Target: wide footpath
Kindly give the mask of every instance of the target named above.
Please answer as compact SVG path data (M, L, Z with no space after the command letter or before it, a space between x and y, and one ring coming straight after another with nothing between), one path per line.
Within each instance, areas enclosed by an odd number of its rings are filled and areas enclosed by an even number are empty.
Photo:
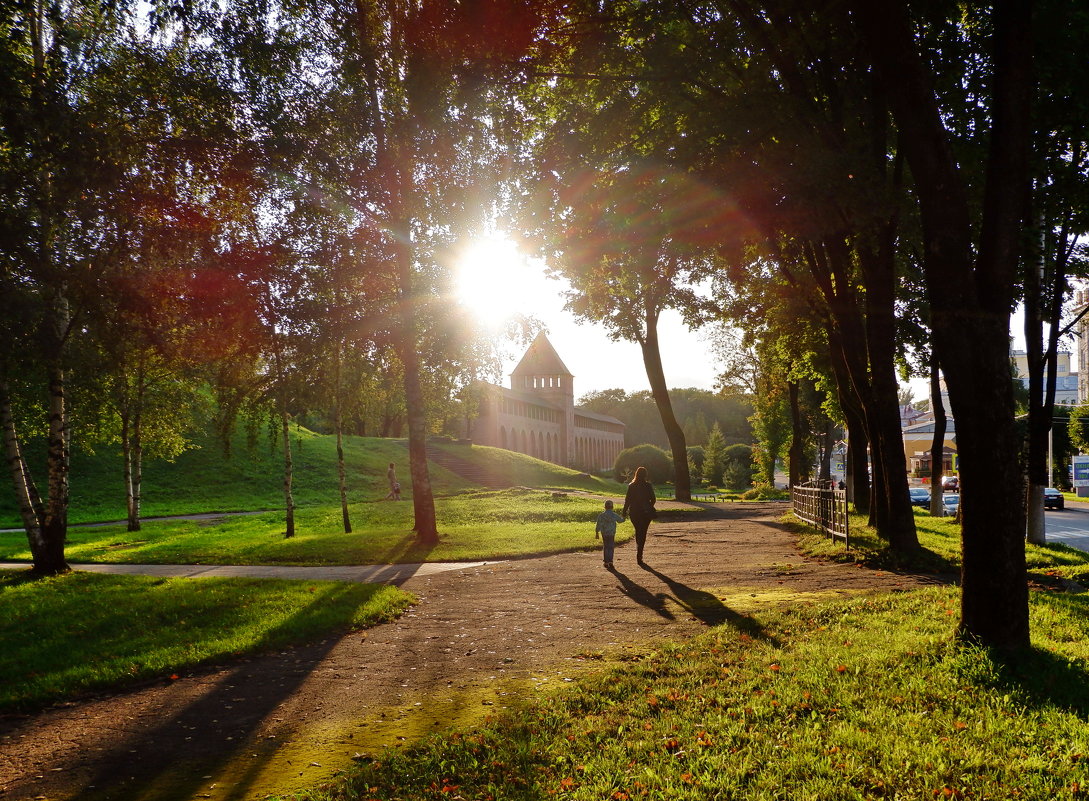
M812 602L860 592L907 590L936 579L867 570L851 565L809 561L800 556L789 533L777 521L787 509L786 504L729 504L715 506L699 520L653 524L644 567L635 566L633 544L618 548L615 571L604 570L599 553L576 553L501 562L319 568L222 568L203 566L111 566L110 571L153 572L157 575L294 575L306 581L322 578L393 582L416 594L420 602L396 622L299 647L163 680L126 692L60 705L35 715L0 718L0 799L261 799L320 784L356 760L369 758L384 746L408 742L449 725L470 725L530 694L558 686L612 659L624 659L663 640L687 638L709 626L738 621L768 605Z

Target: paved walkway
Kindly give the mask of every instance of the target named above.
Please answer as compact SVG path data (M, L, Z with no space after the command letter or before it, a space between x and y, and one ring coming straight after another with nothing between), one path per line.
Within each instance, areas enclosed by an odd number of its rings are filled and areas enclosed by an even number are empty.
M84 564L70 563L73 570L96 573L126 575L147 575L161 577L214 578L235 577L276 578L314 581L323 580L400 585L411 578L429 576L448 571L482 567L496 562L451 562L411 563L387 565L313 566L290 566L252 565L248 566L127 564ZM29 568L29 563L0 562L0 569L16 570Z

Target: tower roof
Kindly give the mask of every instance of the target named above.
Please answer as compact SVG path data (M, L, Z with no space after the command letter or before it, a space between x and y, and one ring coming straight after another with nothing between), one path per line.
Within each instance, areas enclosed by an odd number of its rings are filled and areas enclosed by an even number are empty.
M574 377L564 364L554 348L543 332L540 332L532 342L521 360L511 373L512 376L523 375L561 375Z

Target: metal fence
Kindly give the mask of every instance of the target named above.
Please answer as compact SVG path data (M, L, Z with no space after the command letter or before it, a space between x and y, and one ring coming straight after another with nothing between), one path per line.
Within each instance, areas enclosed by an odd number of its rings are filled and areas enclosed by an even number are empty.
M833 540L842 539L849 549L849 529L846 491L814 482L798 485L792 488L792 502L794 515L808 524L828 533Z

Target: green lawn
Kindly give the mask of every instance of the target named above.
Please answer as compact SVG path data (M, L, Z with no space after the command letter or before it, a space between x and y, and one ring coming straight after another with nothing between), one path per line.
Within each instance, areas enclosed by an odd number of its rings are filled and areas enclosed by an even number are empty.
M832 542L827 535L817 533L788 514L783 521L798 533L800 546L805 553L824 558L864 562L872 566L946 573L958 573L960 568L960 527L953 517L933 518L925 510L915 509L915 521L922 552L912 558L904 559L888 552L885 545L866 524L867 517L853 514L850 521L850 551L844 548L842 541ZM1042 579L1067 578L1089 586L1089 553L1060 544L1035 545L1026 543L1026 562L1029 570Z
M396 588L380 585L329 582L244 579L179 579L75 573L31 582L24 573L0 570L0 711L27 710L93 690L157 678L168 681L199 665L270 650L394 619L413 601L412 596Z
M567 690L500 715L478 730L448 732L356 768L344 783L311 791L307 799L428 799L448 797L483 799L681 799L853 801L857 799L1082 799L1089 788L1089 662L1089 597L1033 592L1031 609L1036 648L1014 665L1001 664L981 650L958 646L951 640L958 603L956 589L942 587L754 614L737 627L725 625L702 637L581 680Z
M509 490L471 493L436 500L441 539L433 549L419 546L412 531L412 503L384 501L352 505L355 533L343 534L339 508L323 507L298 509L296 537L284 540L282 512L226 518L209 525L208 521L162 521L145 523L140 532L127 532L123 526L69 528L66 554L73 562L219 564L257 564L330 565L490 559L595 548L600 546L594 538L594 520L603 507L600 500L580 495L514 488ZM30 560L24 532L0 533L0 560ZM617 540L622 543L631 537L631 525L621 524ZM683 513L663 511L663 519Z

